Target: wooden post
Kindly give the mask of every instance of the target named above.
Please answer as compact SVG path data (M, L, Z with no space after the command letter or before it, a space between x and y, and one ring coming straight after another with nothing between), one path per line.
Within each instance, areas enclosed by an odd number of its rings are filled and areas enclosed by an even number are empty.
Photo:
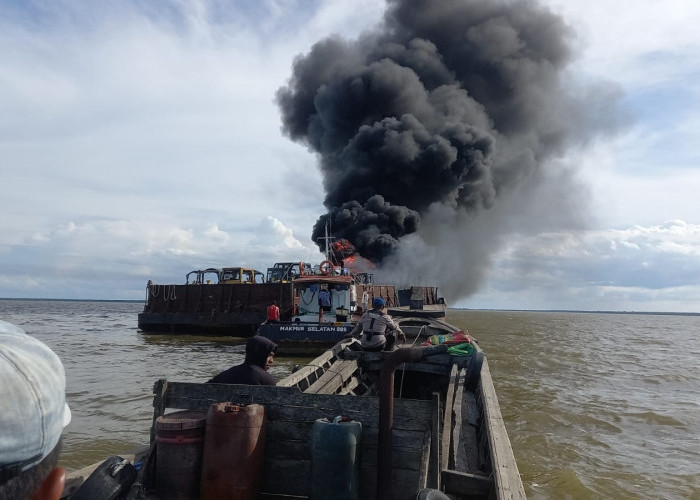
M429 468L428 481L428 488L440 489L440 402L440 396L438 392L433 392L432 397L433 410L432 413L431 438L430 455L431 459Z

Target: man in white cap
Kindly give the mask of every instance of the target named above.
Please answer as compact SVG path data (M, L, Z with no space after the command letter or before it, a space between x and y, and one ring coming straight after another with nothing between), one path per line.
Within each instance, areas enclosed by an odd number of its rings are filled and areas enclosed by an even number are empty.
M65 400L66 379L63 366L59 358L51 349L16 326L6 322L0 321L0 424L0 499L59 499L65 484L65 469L57 467L62 430L70 422L71 414Z

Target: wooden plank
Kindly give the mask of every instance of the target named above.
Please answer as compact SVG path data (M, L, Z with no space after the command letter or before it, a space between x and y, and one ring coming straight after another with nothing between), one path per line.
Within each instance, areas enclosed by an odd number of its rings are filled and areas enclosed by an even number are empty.
M262 489L266 493L308 496L311 490L310 482L311 476L311 461L297 461L287 460L265 459Z
M277 386L282 387L296 387L304 378L309 378L312 384L316 380L317 380L321 373L327 369L335 355L331 350L325 350L322 354L300 369L277 382Z
M466 371L465 369L460 369L456 381L455 388L454 403L452 407L453 419L453 426L451 430L451 446L449 451L451 455L452 467L456 470L465 470L462 464L465 458L461 450L461 436L463 415L462 404Z
M517 500L526 498L522 482L503 420L499 405L486 359L485 358L481 369L480 386L483 398L484 416L484 423L487 433L490 453L492 458L494 483L496 490L496 498L510 499Z
M467 413L467 423L471 426L478 427L479 423L480 414L476 395L472 392L466 391L465 396L468 410Z
M358 368L357 361L353 360L347 361L340 361L332 364L326 372L304 392L308 394L333 394L338 389L343 386L344 382L352 376Z
M394 468L392 471L391 484L392 500L415 500L417 491L416 488L416 477L414 471L408 471ZM359 487L360 493L359 497L363 500L375 500L377 483L376 474L376 464L372 467L360 467L360 476Z
M483 496L489 495L493 486L493 482L491 477L472 474L457 471L449 469L446 469L441 472L441 477L442 483L445 493L451 494ZM511 498L509 497L495 497L500 499Z
M306 421L312 421L318 418L332 418L337 415L343 415L361 422L365 425L376 426L378 421L379 401L377 397L360 397L318 394L306 394L290 387L232 385L224 384L201 384L169 382L164 407L174 409L191 409L206 410L214 402L228 401L269 405L268 411L274 413L276 418L298 419L300 413L306 412ZM396 400L394 406L394 419L398 428L424 430L430 421L430 402L418 400Z
M451 369L449 363L445 364L440 363L422 362L417 362L415 363L403 363L396 368L397 373L404 369L408 371L428 373L439 375L445 375L449 374ZM380 371L383 361L384 360L378 359L379 360L370 361L367 365L367 370L372 371Z
M423 443L420 456L417 461L419 465L419 470L418 483L416 491L419 491L427 487L428 479L428 472L430 464L431 434L431 430L429 429L424 432Z
M431 423L431 439L430 456L431 458L428 471L427 486L434 489L440 489L440 476L439 472L440 468L440 394L434 391L432 401L433 409Z
M460 467L455 467L455 469L465 472L472 473L478 473L480 469L479 448L479 442L477 433L478 411L476 403L476 394L465 390L463 394L462 404L463 414L463 418L461 430L459 438L460 448Z
M342 395L351 395L356 388L360 386L360 381L357 377L353 377L341 390L337 392L337 394Z
M307 496L302 496L281 494L259 493L257 498L260 500L304 500L310 498Z
M268 411L266 435L267 433L267 439L278 440L300 440L307 439L308 435L310 435L312 428L312 422L300 421L301 422L288 421L270 418Z
M153 403L154 411L150 435L150 441L152 444L155 440L155 436L156 432L155 425L157 418L163 415L166 408L166 395L168 387L168 383L167 380L161 379L155 382L153 389L154 398Z
M307 496L302 496L281 494L259 493L257 498L260 500L304 500L310 498Z
M416 440L419 446L415 448L400 448L392 447L393 454L392 461L392 468L397 469L411 470L419 473L421 469L420 465L424 452L424 448L426 440L416 435ZM361 463L370 467L377 465L377 450L376 446L366 445L361 446L362 451L361 458Z
M311 453L309 443L309 439L297 440L269 439L267 435L265 445L265 453L266 459L293 460L311 460Z
M442 455L442 463L441 468L445 469L449 468L450 448L450 441L452 425L452 408L454 400L458 370L457 365L452 365L448 390L446 397L445 405L441 447Z

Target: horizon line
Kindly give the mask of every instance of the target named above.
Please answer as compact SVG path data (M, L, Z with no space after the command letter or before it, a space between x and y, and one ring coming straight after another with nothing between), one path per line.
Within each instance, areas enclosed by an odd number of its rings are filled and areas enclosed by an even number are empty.
M528 309L506 308L480 308L458 307L447 307L448 310L477 311L506 312L536 312L555 313L620 314L661 315L671 315L700 316L700 312L649 311L625 310L594 310L572 309ZM0 300L48 301L87 302L107 302L130 303L141 303L146 302L142 299L85 299L63 298L32 298L10 297L0 297Z

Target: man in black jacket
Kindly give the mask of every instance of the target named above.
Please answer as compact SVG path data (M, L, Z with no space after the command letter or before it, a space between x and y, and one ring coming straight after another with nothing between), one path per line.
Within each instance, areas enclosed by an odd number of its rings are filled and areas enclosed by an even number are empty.
M238 384L253 385L275 385L276 382L273 376L267 372L272 364L277 347L277 345L265 337L255 335L247 340L246 347L246 355L245 360L242 364L236 365L220 373L206 382L209 383Z

